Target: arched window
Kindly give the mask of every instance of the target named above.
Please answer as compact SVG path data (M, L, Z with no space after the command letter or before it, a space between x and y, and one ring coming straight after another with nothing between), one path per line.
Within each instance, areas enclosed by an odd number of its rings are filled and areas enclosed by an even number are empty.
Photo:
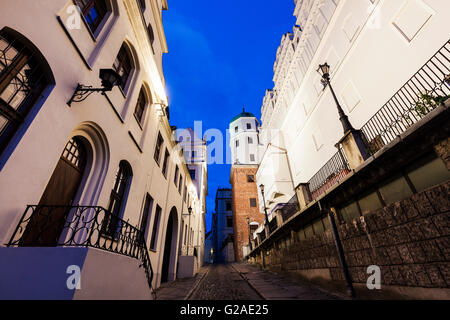
M148 32L149 36L152 49L152 50L154 54L154 48L153 46L155 38L154 35L153 29L150 23L148 26Z
M103 223L103 228L102 233L110 236L114 236L119 226L119 220L123 212L132 178L132 171L131 167L128 162L122 160L119 165L119 168L117 172L116 178L110 197L110 201L108 207L108 213L105 217Z
M92 33L96 32L106 14L107 14L108 10L105 0L76 0L77 5L80 7L82 15L85 19Z
M50 69L44 59L36 49L23 37L8 28L5 28L0 31L0 155L4 150L25 119L36 102L48 85L54 82Z
M142 125L144 119L145 111L147 104L147 100L145 96L144 90L145 89L141 88L136 106L135 108L134 115L139 124Z
M115 61L113 65L114 70L121 76L121 81L120 86L122 90L124 90L127 84L129 78L131 74L133 67L132 60L128 51L124 44L122 45L117 56Z

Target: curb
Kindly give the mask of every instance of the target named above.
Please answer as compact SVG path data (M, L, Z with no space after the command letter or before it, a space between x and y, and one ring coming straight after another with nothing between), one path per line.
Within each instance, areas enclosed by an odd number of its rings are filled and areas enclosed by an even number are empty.
M207 270L195 284L192 289L191 289L183 300L187 300L192 296L194 292L198 287L207 274L209 273L210 269L211 268L207 268Z
M231 264L230 266L240 275L253 290L264 300L268 300L262 293L257 290L255 286L251 284L247 278Z

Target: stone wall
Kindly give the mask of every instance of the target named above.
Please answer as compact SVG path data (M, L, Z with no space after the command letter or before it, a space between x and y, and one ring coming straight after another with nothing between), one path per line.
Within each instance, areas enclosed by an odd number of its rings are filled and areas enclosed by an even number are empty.
M338 228L350 273L358 296L366 298L411 298L450 299L450 182L441 185L417 194L408 199L391 204L382 209L367 214L351 223L338 224ZM324 234L300 241L296 239L286 248L272 248L265 257L265 265L269 269L312 281L330 288L345 291L344 275L339 260L332 232L328 229ZM369 276L366 269L371 265L378 265L381 270L381 290L369 290L365 284ZM252 261L262 265L261 257Z

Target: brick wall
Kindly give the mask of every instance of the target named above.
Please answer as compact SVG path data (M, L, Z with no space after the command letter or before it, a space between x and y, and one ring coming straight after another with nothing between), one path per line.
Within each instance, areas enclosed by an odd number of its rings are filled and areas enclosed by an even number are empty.
M339 224L338 228L352 280L362 290L369 291L365 285L369 276L366 272L369 265L378 265L381 269L381 280L384 293L393 292L401 296L416 298L423 298L427 296L427 291L419 288L439 289L430 296L450 299L450 182L441 185L417 194L408 199L394 203L382 209L367 214L351 223ZM309 271L322 270L316 282L334 287L338 286L343 287L344 276L339 261L332 233L330 229L324 233L305 240L295 241L286 248L272 248L264 260L268 269L294 274L305 274Z
M233 216L234 238L236 261L244 260L242 247L248 244L249 235L248 231L247 216L253 222L263 223L264 215L259 212L257 187L256 182L248 182L246 177L249 175L253 175L256 181L256 176L257 166L233 166L230 180L232 187L232 202ZM256 207L250 207L250 198L256 198Z

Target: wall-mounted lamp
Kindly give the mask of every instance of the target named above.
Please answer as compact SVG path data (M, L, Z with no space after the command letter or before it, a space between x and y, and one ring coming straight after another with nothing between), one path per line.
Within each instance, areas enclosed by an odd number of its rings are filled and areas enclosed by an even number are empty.
M112 90L114 86L121 84L121 76L117 72L112 69L100 69L99 74L103 88L94 88L91 86L86 86L78 84L76 89L70 100L66 103L71 107L72 102L82 102L94 92L99 92L104 93Z

